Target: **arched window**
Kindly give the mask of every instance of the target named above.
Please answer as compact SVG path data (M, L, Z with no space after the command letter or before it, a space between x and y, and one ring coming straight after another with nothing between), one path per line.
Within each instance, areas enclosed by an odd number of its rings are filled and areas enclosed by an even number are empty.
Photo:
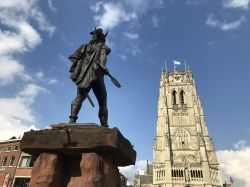
M174 90L172 93L172 101L173 105L176 105L177 104L176 100L176 96L177 92Z
M193 170L191 170L191 177L193 178L194 177L193 172Z
M11 146L8 146L6 151L11 151Z
M183 174L183 170L181 170L181 177L185 176Z
M180 96L180 101L181 105L184 105L185 103L185 92L182 90L181 89Z
M6 155L2 161L1 167L2 166L6 166L7 161L8 157Z
M203 173L201 169L201 178L203 178Z
M1 152L5 151L5 147L3 146L0 147L0 152Z
M14 151L17 151L18 149L18 145L15 145L14 147Z
M13 166L15 160L15 156L11 156L9 163L9 166Z

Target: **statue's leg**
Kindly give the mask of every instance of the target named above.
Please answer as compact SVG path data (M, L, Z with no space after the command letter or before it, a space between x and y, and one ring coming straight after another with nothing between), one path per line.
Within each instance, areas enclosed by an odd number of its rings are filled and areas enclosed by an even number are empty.
M77 90L77 94L76 98L72 101L71 106L71 115L69 116L70 120L69 123L76 123L76 121L78 118L77 116L81 108L82 104L82 102L86 99L87 95L90 90L90 88L84 89L86 88L79 88L78 86Z
M106 88L105 86L103 77L99 77L92 85L93 91L98 101L99 107L99 112L98 116L100 120L101 125L105 127L108 127L108 117L107 100L107 95Z

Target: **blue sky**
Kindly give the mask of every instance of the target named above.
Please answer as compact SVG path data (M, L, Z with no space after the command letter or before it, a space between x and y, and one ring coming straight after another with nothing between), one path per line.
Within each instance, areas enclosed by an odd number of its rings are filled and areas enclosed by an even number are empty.
M166 60L169 72L173 70L173 59L183 62L179 69L184 69L184 60L189 64L193 72L203 107L210 135L213 139L218 152L218 156L225 176L233 175L239 187L250 185L250 173L239 174L240 166L244 165L244 170L250 170L250 164L244 163L250 156L250 126L250 109L249 88L250 74L250 29L249 0L156 0L152 1L148 0L99 1L81 0L68 1L64 0L0 0L0 120L1 126L0 139L7 139L14 135L18 136L28 129L33 128L43 129L54 123L67 122L70 109L70 104L76 93L75 86L69 78L68 72L71 62L66 58L83 43L89 42L90 37L89 32L99 26L109 32L107 44L112 50L108 58L107 66L112 74L122 83L122 89L117 89L108 78L105 79L108 95L109 123L111 127L117 126L120 130L135 146L138 161L136 166L128 168L126 172L143 168L146 159L152 160L152 143L155 135L160 72ZM85 102L79 115L79 122L99 122L97 115L98 107L92 108L89 103ZM229 161L233 159L237 163L232 170L227 168L232 168ZM97 106L95 98L91 92L91 96Z

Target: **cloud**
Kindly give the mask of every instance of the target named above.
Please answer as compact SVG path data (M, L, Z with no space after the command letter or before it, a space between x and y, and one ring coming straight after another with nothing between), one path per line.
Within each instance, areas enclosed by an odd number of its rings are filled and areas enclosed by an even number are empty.
M134 1L129 0L125 0L124 3L125 4L131 9L138 14L143 14L149 10L150 9L160 8L163 7L163 0L153 0L155 1L149 0L132 0Z
M57 8L53 5L53 1L52 0L48 0L48 5L49 7L53 12L57 12Z
M123 60L121 61L126 61L127 57L126 55L120 54L117 56Z
M34 100L37 96L39 94L42 92L47 92L47 90L37 85L32 83L33 84L28 84L12 98L0 98L0 121L1 127L0 136L0 140L8 139L13 136L17 136L17 137L23 134L23 132L27 131L30 129L36 129L35 123L36 119L36 118L31 108L32 103L33 104Z
M153 0L155 1L147 0L123 0L125 1L117 2L110 2L112 1L107 2L99 1L94 4L90 8L95 14L94 19L97 25L105 29L112 29L120 24L124 22L136 22L140 16L145 14L148 10L153 9L161 8L163 5L163 0Z
M48 80L48 84L50 84L50 85L58 83L58 80L56 78L52 78Z
M18 78L18 84L14 84L20 88L20 85L26 85L12 97L4 97L0 98L0 125L1 123L0 140L7 139L13 136L18 136L30 129L36 129L36 118L34 110L32 109L32 105L35 101L36 97L41 93L47 93L48 91L44 88L34 83L33 78L37 79L43 79L44 75L42 71L37 73L34 77L32 77L26 72L24 64L22 64L16 56L19 54L27 53L42 43L41 32L45 32L51 37L55 31L55 27L48 22L46 17L39 7L39 0L0 0L0 22L1 26L0 31L0 86L5 86L15 82Z
M159 28L159 18L155 15L153 15L152 20L152 26L156 28Z
M0 55L0 86L8 85L10 83L14 81L16 77L18 77L25 81L32 80L32 79L29 75L25 73L24 66L22 65L17 61L11 57L9 56Z
M246 147L247 143L247 141L245 140L240 140L240 141L234 144L233 147L236 149L242 149Z
M214 18L216 17L212 14L209 14L207 18L206 23L207 25L214 28L218 28L224 31L228 31L237 29L242 25L245 20L245 17L243 16L238 19L238 20L230 22L224 21L226 22L222 22Z
M140 36L136 33L124 32L124 36L129 39L132 40L138 39L139 37Z
M249 187L250 185L250 164L249 160L250 156L250 147L246 145L246 140L242 140L235 144L234 143L234 147L238 149L225 150L221 150L217 151L217 155L220 166L222 171L222 175L226 176L228 179L231 175L232 176L234 180L235 186L241 186L243 185L238 185L241 183L245 184L243 186L245 187Z
M247 146L247 142L244 140L240 140L240 141L234 144L234 149L224 150L219 150L216 152L218 160L219 161L222 174L224 180L228 180L232 176L234 181L234 186L241 187L249 187L250 185L250 164L249 160L250 156L250 146ZM145 174L147 161L145 160L138 160L135 165L131 165L126 167L119 167L120 172L127 178L128 178L128 182L129 184L133 184L135 173L139 172L139 174Z
M39 30L47 32L51 37L55 30L55 27L48 23L45 16L41 11L38 6L38 0L10 0L0 0L0 24L5 27L0 28L0 63L1 67L0 74L0 86L6 85L12 83L16 78L20 78L23 80L31 80L31 77L26 73L25 68L13 55L22 53L27 52L33 49L42 42L39 31L30 23L32 22L38 25Z
M128 184L130 185L134 184L134 180L135 174L139 172L139 174L145 174L146 170L147 162L147 160L138 160L140 161L136 161L135 165L132 165L124 167L119 167L120 172L128 179Z
M226 8L237 8L247 10L249 6L250 0L223 0L223 7Z
M187 5L198 6L203 5L208 1L206 0L186 0Z
M133 20L135 20L137 17L135 13L133 12L126 12L124 6L120 3L115 3L111 2L102 4L103 3L97 2L96 7L91 9L98 13L99 14L95 16L94 19L97 22L98 26L104 29L111 29L118 25L122 22L127 22Z
M48 84L50 85L58 83L58 80L55 78L46 77L43 71L40 71L35 74L36 78L40 81L44 81Z
M39 79L43 79L44 77L44 72L40 71L36 73L36 77Z

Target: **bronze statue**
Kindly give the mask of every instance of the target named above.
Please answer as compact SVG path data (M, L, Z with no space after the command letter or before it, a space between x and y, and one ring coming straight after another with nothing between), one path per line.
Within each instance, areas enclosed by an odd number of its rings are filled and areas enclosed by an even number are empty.
M75 123L78 118L77 116L81 107L82 103L87 97L92 102L88 96L88 94L91 89L92 88L95 95L98 101L99 107L99 114L98 114L100 121L101 125L108 128L108 118L107 99L107 95L105 86L104 81L104 75L108 75L114 79L109 73L109 70L106 68L107 56L112 50L105 44L106 38L108 33L104 34L102 28L95 29L95 30L91 32L92 38L88 44L84 44L79 47L73 54L68 57L73 63L70 69L70 75L72 80L77 86L77 94L76 98L72 101L71 108L71 115L69 116L70 120L69 123ZM114 82L114 80L111 81Z

